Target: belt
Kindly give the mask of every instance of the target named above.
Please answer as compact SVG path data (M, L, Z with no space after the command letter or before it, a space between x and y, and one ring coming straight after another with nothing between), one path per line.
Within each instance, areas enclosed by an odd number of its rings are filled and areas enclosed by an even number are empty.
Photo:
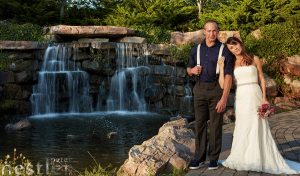
M237 86L241 86L255 84L259 84L256 82L251 82L247 83L237 84Z

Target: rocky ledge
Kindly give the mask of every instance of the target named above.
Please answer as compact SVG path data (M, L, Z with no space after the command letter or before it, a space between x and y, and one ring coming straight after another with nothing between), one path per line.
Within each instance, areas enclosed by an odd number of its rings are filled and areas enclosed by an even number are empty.
M131 29L125 27L107 26L74 26L62 25L58 25L56 26L52 26L47 29L48 30L48 34L53 35L66 36L79 37L77 38L87 37L91 38L92 37L105 37L116 36L120 37L125 36L131 36L135 34L135 31Z
M180 169L185 169L191 160L194 155L195 147L195 136L193 131L188 128L188 123L186 119L180 118L180 119L173 121L168 122L161 127L157 135L148 140L143 142L141 145L136 145L131 148L129 152L129 157L119 169L117 175L120 176L140 176L157 175L162 172L173 168Z

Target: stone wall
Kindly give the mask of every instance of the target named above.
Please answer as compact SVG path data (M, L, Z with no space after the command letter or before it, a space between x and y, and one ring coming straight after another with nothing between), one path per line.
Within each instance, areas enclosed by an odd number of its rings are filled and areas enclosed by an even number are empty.
M41 67L43 60L43 56L48 44L44 43L17 41L3 41L0 43L2 62L2 68L0 72L0 90L1 102L0 111L7 116L16 115L31 115L31 110L30 96L32 93L33 85L37 84L37 74ZM149 81L149 85L145 91L145 98L149 107L148 110L163 113L176 113L187 108L183 107L185 99L185 91L187 83L186 71L184 66L177 66L177 62L172 65L165 64L170 57L166 46L162 45L140 44L135 43L131 45L135 48L132 53L132 57L142 57L138 50L142 48L146 49L146 58L144 54L143 59L147 59L147 64L145 61L145 66L149 68L150 72ZM104 102L107 98L110 87L111 78L115 72L117 67L116 54L116 43L112 42L103 42L98 39L90 39L88 40L83 40L66 43L62 43L64 46L72 48L72 57L68 58L73 61L83 70L88 72L90 80L90 88L89 92L93 99L93 105L96 107L100 84L104 82L104 96L101 97ZM122 40L131 40L127 37Z

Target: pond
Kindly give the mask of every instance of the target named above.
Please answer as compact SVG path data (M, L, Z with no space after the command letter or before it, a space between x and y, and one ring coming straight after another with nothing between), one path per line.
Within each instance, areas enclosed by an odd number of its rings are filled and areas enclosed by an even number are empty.
M110 164L114 167L119 167L128 157L128 151L134 145L139 144L155 135L164 122L168 121L168 117L152 113L129 113L125 112L119 113L98 113L76 114L56 114L44 116L38 116L28 117L33 126L30 130L21 131L12 133L8 133L3 130L0 134L0 154L2 159L7 154L12 154L15 147L18 154L21 153L27 157L33 163L34 167L38 164L42 165L41 170L46 172L46 166L51 167L51 162L58 161L66 163L79 171L81 171L95 164L94 159L104 167Z

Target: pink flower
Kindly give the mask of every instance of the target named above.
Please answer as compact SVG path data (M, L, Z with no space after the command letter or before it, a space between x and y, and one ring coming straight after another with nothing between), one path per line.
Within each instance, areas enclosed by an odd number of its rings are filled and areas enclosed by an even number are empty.
M258 109L257 111L260 118L264 118L262 119L269 117L275 113L275 107L271 106L268 104L262 104Z

